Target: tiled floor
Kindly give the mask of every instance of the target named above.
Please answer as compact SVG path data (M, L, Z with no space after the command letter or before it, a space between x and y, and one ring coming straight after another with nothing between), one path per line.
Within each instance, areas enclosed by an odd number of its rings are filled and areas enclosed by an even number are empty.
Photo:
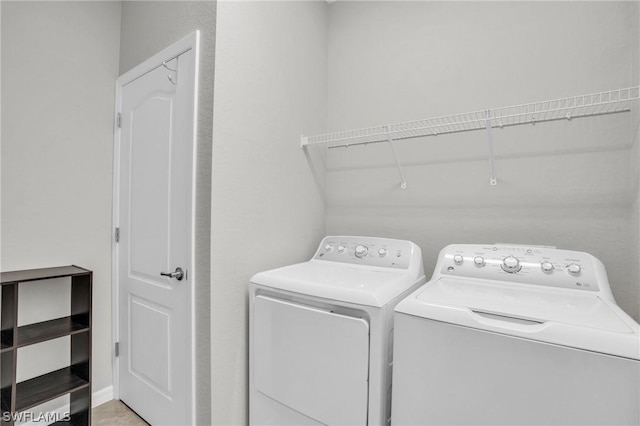
M113 400L92 409L92 424L95 426L148 426L148 424L133 411L119 400Z

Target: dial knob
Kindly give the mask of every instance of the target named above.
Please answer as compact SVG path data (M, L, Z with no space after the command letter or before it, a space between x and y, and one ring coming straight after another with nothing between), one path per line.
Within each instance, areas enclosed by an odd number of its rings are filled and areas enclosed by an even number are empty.
M325 244L324 250L327 252L331 252L333 250L333 246L331 244L327 244L326 246Z
M381 257L386 257L387 253L387 250L383 248L382 248L378 250L378 255Z
M462 255L458 254L455 254L453 258L455 264L460 265L462 264L464 259Z
M481 267L485 266L485 259L481 256L478 256L474 257L474 263L476 266Z
M501 266L504 271L510 273L514 273L518 272L521 268L519 260L515 257L513 256L509 256L504 258Z
M339 253L343 253L347 250L346 249L343 245L339 245L338 247L338 251Z
M362 258L366 256L368 252L368 248L366 246L362 245L357 245L355 249L355 256L359 258Z
M579 274L581 271L581 266L577 264L571 264L567 266L567 270L570 274L575 275Z
M552 263L547 261L544 261L540 264L542 271L549 273L553 271L554 269L554 267Z

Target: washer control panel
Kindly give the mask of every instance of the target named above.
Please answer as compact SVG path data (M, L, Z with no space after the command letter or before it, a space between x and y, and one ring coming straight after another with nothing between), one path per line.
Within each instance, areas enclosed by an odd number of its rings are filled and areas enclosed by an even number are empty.
M587 291L600 291L598 277L605 273L601 262L587 253L537 246L495 245L450 245L441 252L439 260L440 268L435 271L444 276L451 276L468 277L556 287Z
M384 267L407 269L411 261L413 247L411 242L407 241L381 238L363 237L351 237L340 236L336 237L325 237L319 247L313 258L320 260Z

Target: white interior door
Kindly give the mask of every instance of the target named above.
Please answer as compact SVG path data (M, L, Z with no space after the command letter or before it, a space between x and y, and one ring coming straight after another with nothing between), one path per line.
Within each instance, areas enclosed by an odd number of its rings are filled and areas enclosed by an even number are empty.
M118 79L120 114L118 209L119 240L117 247L118 372L119 398L152 425L186 425L193 423L193 356L192 285L193 204L192 199L193 180L194 124L196 83L196 46L176 54L174 46L165 51L166 58L157 55Z

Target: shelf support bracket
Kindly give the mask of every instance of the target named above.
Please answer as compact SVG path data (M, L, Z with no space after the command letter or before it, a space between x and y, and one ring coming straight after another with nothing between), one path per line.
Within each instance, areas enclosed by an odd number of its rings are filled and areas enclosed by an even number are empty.
M318 191L321 196L323 200L326 200L326 180L323 175L320 174L314 164L314 161L308 148L308 137L301 135L300 141L300 145L303 151L311 172Z
M385 125L384 128L386 137L388 142L399 173L401 181L400 187L403 189L407 189L407 184L403 170L398 158L392 138L391 138L388 125Z
M486 127L487 131L489 157L490 185L494 186L497 185L497 179L495 175L494 162L493 136L492 130L491 119L491 110L487 109L485 112Z

